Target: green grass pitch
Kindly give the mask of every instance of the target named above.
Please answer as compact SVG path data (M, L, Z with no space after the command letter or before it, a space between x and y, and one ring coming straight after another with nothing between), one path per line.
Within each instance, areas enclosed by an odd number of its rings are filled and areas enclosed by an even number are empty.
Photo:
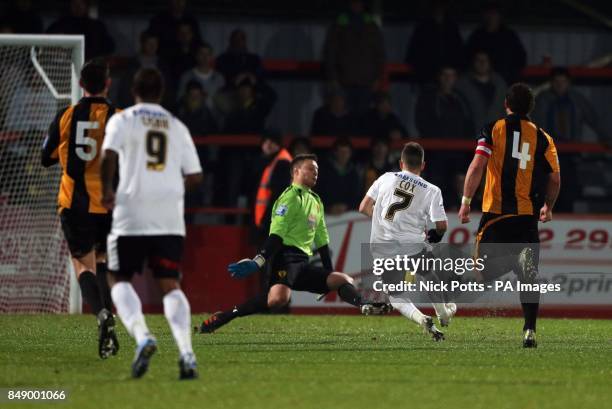
M505 318L456 318L448 329L446 341L436 344L422 334L416 326L400 317L328 316L256 316L236 320L213 335L194 335L194 346L199 362L200 377L197 381L178 382L177 352L163 315L147 316L148 324L159 340L159 352L153 359L148 373L140 380L129 379L129 370L134 344L120 325L121 352L105 362L98 358L94 318L90 316L21 316L1 315L0 320L0 388L32 387L69 390L69 400L65 403L1 403L0 407L111 408L221 408L225 409L328 408L519 408L604 408L612 402L612 322L601 320L564 320L540 319L538 330L539 349L523 350L520 346L522 320Z

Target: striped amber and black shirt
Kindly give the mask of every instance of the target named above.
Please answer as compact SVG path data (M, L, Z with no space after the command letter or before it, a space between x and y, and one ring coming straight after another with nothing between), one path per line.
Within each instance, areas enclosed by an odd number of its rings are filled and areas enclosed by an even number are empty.
M67 107L59 112L49 127L49 132L42 149L42 166L50 166L59 162L63 170L58 197L59 210L66 209L72 209L79 212L103 214L108 212L101 204L102 190L100 174L100 151L104 137L106 124L109 119L117 110L105 97L84 97L75 105Z
M540 128L526 117L511 114L506 117L484 127L479 136L476 153L488 157L486 180L483 197L482 212L498 214L531 215L537 214L543 204L549 174L560 171L556 148L552 138Z

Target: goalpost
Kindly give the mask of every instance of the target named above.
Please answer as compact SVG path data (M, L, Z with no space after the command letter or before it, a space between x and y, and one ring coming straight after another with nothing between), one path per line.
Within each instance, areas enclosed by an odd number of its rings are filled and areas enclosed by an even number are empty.
M0 35L0 313L51 313L80 312L80 296L57 214L57 197L61 172L59 165L44 169L41 164L41 147L50 123L60 108L77 102L81 96L78 80L80 69L84 61L84 37L71 35Z

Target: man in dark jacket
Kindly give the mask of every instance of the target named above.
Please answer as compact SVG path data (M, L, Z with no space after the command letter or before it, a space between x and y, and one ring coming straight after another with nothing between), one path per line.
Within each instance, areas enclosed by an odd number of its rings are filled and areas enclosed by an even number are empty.
M435 76L444 64L459 69L465 65L464 44L458 26L448 15L448 0L437 0L432 3L432 13L416 26L407 48L406 55L406 62L412 65L419 80L425 82L431 82L436 80Z
M229 46L226 51L218 56L215 63L215 69L224 76L227 85L231 86L235 83L235 79L242 73L249 73L253 75L258 79L262 76L263 71L261 59L258 55L253 53L248 50L246 33L240 29L235 29L230 36Z
M425 86L419 95L416 103L415 114L416 126L421 137L434 138L470 138L474 131L468 107L462 96L456 91L457 73L455 69L449 66L445 66L439 70L437 86Z
M358 133L365 135L371 138L389 138L392 132L396 131L403 137L407 137L407 132L397 115L393 111L390 95L385 92L378 92L375 96L372 106L365 114L361 122L361 126Z
M225 123L224 132L236 134L256 134L260 133L264 130L266 119L275 104L277 97L276 92L266 84L256 78L253 74L248 73L239 75L235 80L238 88L237 93L238 100L235 109L228 114Z
M356 119L352 113L348 110L344 93L337 89L330 91L327 96L325 104L317 109L313 115L311 126L311 135L322 136L320 135L339 136L350 136L355 133L356 129L355 125Z
M515 31L511 29L503 23L502 16L499 4L491 1L485 8L483 12L483 24L474 31L468 39L467 46L468 58L472 58L477 51L484 51L489 55L494 70L500 73L508 85L514 82L520 77L522 69L526 66L527 56L524 46Z
M371 15L365 12L365 7L362 0L351 0L349 11L340 15L328 31L325 45L324 56L327 78L331 82L343 86L347 96L347 101L350 109L355 112L364 111L368 108L373 89L377 80L382 77L385 60L385 53L382 32Z
M318 192L325 206L325 211L330 214L338 215L350 210L356 210L360 201L363 187L361 175L356 165L352 159L352 146L349 140L345 138L338 138L334 144L333 149L333 156L328 160L321 163L320 173L321 177L318 186Z
M104 23L98 20L89 17L89 0L71 0L70 5L69 14L64 15L57 20L48 28L47 32L51 34L82 34L85 38L85 59L88 60L98 56L105 56L110 54L114 51L115 45L114 41L108 32Z
M177 38L177 32L180 23L189 25L193 34L196 43L201 42L201 37L199 24L196 18L191 14L186 11L186 0L168 0L168 8L153 17L150 21L147 30L159 38L159 47L160 55L165 58L173 54L179 45Z

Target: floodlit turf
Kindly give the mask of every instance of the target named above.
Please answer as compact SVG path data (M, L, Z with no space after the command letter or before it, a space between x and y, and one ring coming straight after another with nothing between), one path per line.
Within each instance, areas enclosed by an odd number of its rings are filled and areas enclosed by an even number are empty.
M129 367L133 353L133 343L121 326L119 334L122 348L118 356L102 361L97 356L94 318L90 316L0 316L0 388L34 387L69 390L69 402L62 404L16 404L0 403L0 407L115 408L221 408L225 409L286 408L449 408L604 408L612 403L612 322L601 320L541 320L538 331L540 346L537 350L523 350L520 346L520 320L503 318L456 318L447 332L447 340L437 344L421 334L416 326L400 317L328 316L261 316L239 319L212 335L195 335L194 344L199 363L200 380L178 382L177 352L163 316L147 316L148 323L159 340L159 353L153 358L149 372L140 380L129 379Z

